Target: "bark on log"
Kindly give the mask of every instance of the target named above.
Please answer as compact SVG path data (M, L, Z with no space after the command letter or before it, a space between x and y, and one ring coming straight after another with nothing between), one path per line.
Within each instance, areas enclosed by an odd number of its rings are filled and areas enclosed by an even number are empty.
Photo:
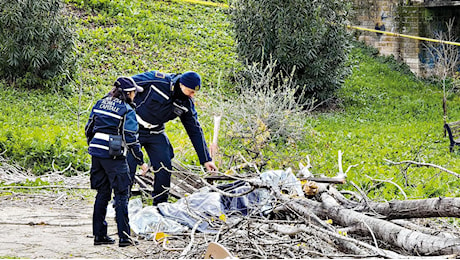
M324 224L324 222L319 219L316 211L321 211L321 204L317 202L307 199L305 199L311 203L310 205L308 205L312 207L305 207L295 201L291 200L288 196L284 195L279 192L275 190L275 196L284 203L286 207L290 209L308 219L313 219L324 227L323 233L327 234L339 239L339 243L346 249L356 254L361 255L369 255L358 247L355 243L368 249L372 251L376 255L387 258L402 258L402 256L394 252L389 251L380 249L363 242L350 239L346 238L334 233L332 228ZM315 204L317 205L313 206L311 204Z
M368 201L365 204L350 200L346 198L337 190L333 187L329 186L329 193L345 207L360 212L372 212L379 215L379 218L383 218L388 220L397 219L422 218L441 217L460 217L460 198L446 198L440 197L436 198L413 200L392 201L384 203Z
M387 219L397 219L418 218L441 217L460 217L460 198L440 198L436 198L415 200L393 201L385 203L381 203L369 202L367 209L356 209L354 210L362 211L371 209L377 213L386 216Z
M318 204L308 200L301 200L303 204L308 205L319 217L332 219L335 223L345 227L355 226L364 233L369 233L369 228L376 237L394 246L405 250L414 255L441 255L458 254L460 251L460 239L456 238L442 238L425 234L407 229L388 221L371 217L353 210L347 209L338 204L336 200L326 193L321 193L322 204Z
M453 230L442 230L438 228L433 228L420 225L411 221L400 219L395 219L390 221L398 225L406 228L412 230L419 231L419 232L439 237L446 238L454 238L458 237L453 233L449 231L451 231L456 232Z

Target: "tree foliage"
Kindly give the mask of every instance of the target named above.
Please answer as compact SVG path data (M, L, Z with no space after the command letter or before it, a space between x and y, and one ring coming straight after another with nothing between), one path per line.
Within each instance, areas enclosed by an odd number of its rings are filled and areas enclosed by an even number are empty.
M302 108L309 107L308 103L299 104L296 98L297 87L292 83L292 75L284 75L280 72L275 72L276 62L271 60L264 65L257 63L246 66L243 70L244 78L238 78L235 85L238 95L230 97L228 101L217 100L217 106L223 110L224 118L224 134L222 150L225 154L234 154L235 151L262 168L266 166L269 168L278 167L294 160L300 160L296 154L286 152L286 150L295 150L299 142L312 130L306 126L306 113ZM239 159L230 158L230 161L240 164Z
M270 56L278 62L278 70L288 74L295 68L294 78L299 86L303 86L305 97L314 96L322 101L331 96L336 89L340 87L344 77L349 70L344 66L349 50L349 37L344 25L347 18L349 7L346 1L336 0L288 0L284 1L272 0L235 0L232 6L232 18L237 41L237 49L241 60L249 64L263 60L268 61Z
M75 43L76 35L71 25L71 21L65 16L62 2L59 0L25 0L21 1L13 0L4 0L0 2L0 76L11 81L20 82L26 86L31 87L42 86L56 81L72 74L75 62Z

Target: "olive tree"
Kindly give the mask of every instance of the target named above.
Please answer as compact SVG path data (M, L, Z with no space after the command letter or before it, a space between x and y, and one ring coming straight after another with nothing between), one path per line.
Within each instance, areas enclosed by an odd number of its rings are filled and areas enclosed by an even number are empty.
M2 0L0 3L0 77L5 78L11 82L19 82L28 87L38 87L55 83L71 75L75 64L75 45L76 35L71 24L70 19L65 16L64 12L63 3L59 0Z
M277 70L289 74L294 68L295 72L294 79L299 86L304 97L314 97L320 100L325 100L333 95L340 86L349 69L345 65L350 47L350 39L345 25L350 6L348 1L332 0L234 0L231 4L231 15L237 42L237 51L242 62L249 64L263 60L268 61L272 58L278 62Z

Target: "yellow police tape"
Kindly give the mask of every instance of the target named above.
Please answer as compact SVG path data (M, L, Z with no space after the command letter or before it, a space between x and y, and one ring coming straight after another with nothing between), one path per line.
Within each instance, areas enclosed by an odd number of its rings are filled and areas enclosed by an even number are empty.
M353 26L348 25L347 27L353 29L367 31L379 33L391 36L402 37L425 41L436 42L443 44L448 44L453 45L460 46L460 43L456 42L439 40L440 39L433 39L424 37L414 36L396 33L389 32L378 30L365 28L361 27Z
M424 37L414 36L396 33L378 30L361 27L355 26L347 25L347 28L358 30L367 31L372 32L379 33L391 36L402 37L408 38L425 41L435 42L443 44L446 44L460 46L460 42L445 41L437 39L433 39ZM226 4L222 3L217 3L208 1L198 0L174 0L172 1L179 2L186 2L194 4L206 5L211 6L227 8L230 7Z
M226 4L222 3L217 3L208 1L196 0L171 0L174 2L188 2L188 3L204 5L211 6L227 8L230 7Z

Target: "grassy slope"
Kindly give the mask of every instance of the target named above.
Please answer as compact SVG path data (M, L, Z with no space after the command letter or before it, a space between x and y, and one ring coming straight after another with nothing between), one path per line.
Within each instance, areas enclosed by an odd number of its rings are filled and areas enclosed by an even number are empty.
M409 197L457 196L459 180L451 175L433 168L396 166L386 163L384 158L396 162L407 160L437 164L451 170L459 172L460 166L459 156L448 152L448 140L443 133L442 104L442 93L440 89L420 81L414 77L391 69L389 65L380 63L359 51L355 50L352 57L356 67L339 94L344 102L344 112L338 113L322 114L312 121L316 132L312 143L307 143L305 149L310 151L314 156L313 161L317 162L318 172L325 172L329 175L334 175L337 170L337 150L344 152L343 159L344 171L349 165L359 164L350 170L350 179L365 189L372 189L376 198L404 198L395 185L387 184L385 188L377 182L373 182L366 175L376 179L393 181L405 190ZM448 102L450 118L456 119L460 118L459 99L457 95L451 95Z
M83 131L91 105L111 88L111 83L120 74L129 75L152 69L174 72L189 70L199 71L203 76L205 86L197 101L202 123L206 133L210 136L212 124L209 107L216 88L226 89L230 86L231 67L237 66L233 40L224 9L176 2L154 1L101 1L96 13L79 9L79 46L82 60L76 82L69 86L76 93L70 96L65 92L53 93L31 90L12 90L0 83L0 98L5 101L0 103L0 138L1 150L7 150L6 155L42 173L51 169L51 161L56 160L57 168L63 168L71 162L81 170L87 169L89 158L87 154ZM376 61L360 52L353 54L354 73L347 81L340 94L343 104L343 112L319 114L309 120L314 129L299 147L298 153L311 156L313 173L333 176L337 170L337 150L344 151L343 161L344 171L349 165L360 164L349 171L349 180L355 182L365 190L372 189L375 196L388 199L403 197L395 185L388 184L384 186L372 182L365 175L380 179L391 180L404 188L409 197L456 196L459 182L452 176L431 168L409 167L405 172L400 171L405 167L387 165L383 159L398 161L405 160L423 161L440 165L454 171L460 171L458 155L448 153L448 140L443 136L442 125L441 91ZM168 132L177 157L190 163L196 163L196 156L178 120L168 124ZM449 101L449 117L459 119L458 97L453 96ZM78 91L82 88L82 106L78 106ZM78 109L83 111L80 120L73 112ZM409 187L404 187L404 172L408 177ZM297 162L292 162L292 167L296 167Z
M200 112L205 105L207 92L218 85L222 86L227 81L218 79L225 77L236 62L233 46L233 41L228 29L229 24L223 9L177 2L151 1L101 1L95 4L93 11L79 6L79 1L69 1L78 17L79 48L81 60L75 82L67 86L65 90L47 92L34 90L12 90L0 82L0 98L5 101L0 104L0 120L3 126L0 130L0 143L1 151L7 150L5 155L39 173L51 170L51 163L55 158L57 169L62 169L71 162L79 170L88 169L89 157L86 153L86 144L83 130L92 104L110 90L113 82L118 75L131 75L154 69L169 72L198 71L203 76L204 88L203 94L197 100L197 108ZM178 155L185 154L195 162L197 156L188 155L191 148L187 138L175 138L175 136L185 136L182 127L176 122L171 122L170 133L173 143L182 148L177 151ZM205 129L212 124L202 118ZM78 92L82 91L80 107ZM79 117L74 113L79 111L83 114Z

